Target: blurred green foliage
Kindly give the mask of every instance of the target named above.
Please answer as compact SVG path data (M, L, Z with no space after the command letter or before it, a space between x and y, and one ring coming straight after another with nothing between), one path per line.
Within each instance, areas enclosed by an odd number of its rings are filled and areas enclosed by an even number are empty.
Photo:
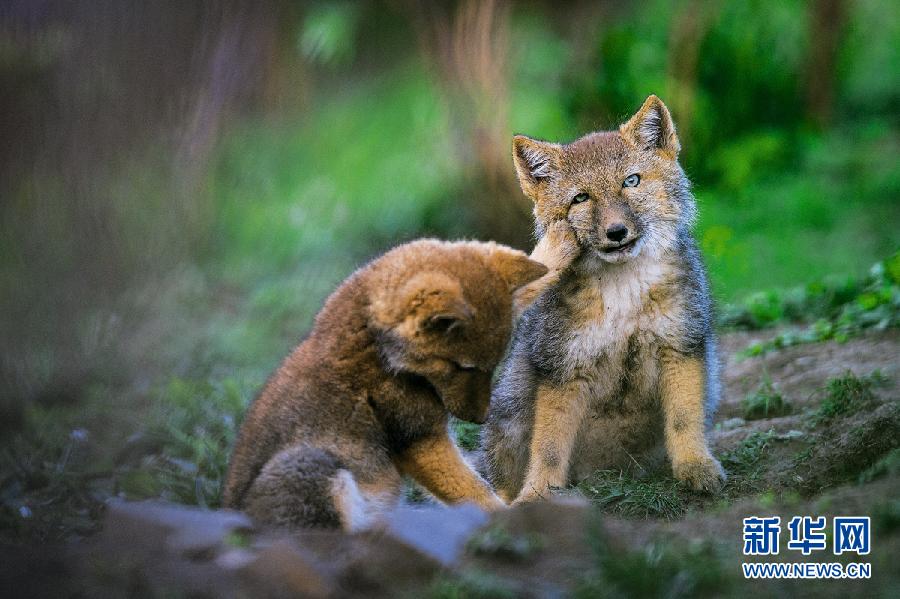
M650 598L705 597L721 596L732 582L732 577L723 566L721 557L712 543L698 541L690 543L669 540L664 538L653 539L640 550L630 550L615 546L608 539L608 535L598 523L589 533L596 560L596 568L589 572L574 593L575 598L610 597L646 597Z
M219 199L214 234L205 256L211 266L227 277L254 283L259 277L283 274L297 276L296 268L307 268L320 275L331 269L342 279L361 257L426 231L453 228L452 223L434 223L443 204L454 200L446 195L446 182L460 175L453 160L442 160L447 133L446 114L420 68L408 67L330 100L298 123L288 125L262 120L245 124L224 143L212 177L212 193Z
M298 40L299 49L304 56L312 62L326 65L345 64L353 59L355 51L355 42L361 13L359 4L351 2L333 2L313 5L303 21Z
M11 184L0 235L0 281L16 304L8 322L38 332L19 344L9 366L28 397L51 398L27 407L20 432L4 436L0 453L0 515L12 522L39 527L46 538L62 534L48 506L67 503L75 512L110 494L165 497L216 506L228 453L241 415L266 375L306 332L327 294L358 265L384 249L417 236L489 237L471 204L471 158L478 148L459 146L458 107L418 45L414 22L375 3L315 2L281 25L288 36L284 88L301 87L303 99L287 110L236 110L214 128L219 134L201 159L169 155L164 142L172 133L151 132L127 157L114 154L100 173L82 173L89 190L73 198L63 173L37 171ZM510 12L504 81L489 82L507 109L507 130L565 142L591 130L615 128L653 92L670 105L684 146L681 158L701 206L696 228L725 327L752 328L796 322L806 328L777 336L773 348L814 340L841 340L865 330L897 326L900 273L900 140L896 110L900 102L900 11L895 3L873 0L849 3L832 72L811 74L808 2L716 2L698 11L692 3L650 0L587 16L534 3L518 5ZM678 514L683 508L669 489L625 489L613 472L598 479L596 496L622 512ZM66 30L23 50L2 37L0 62L44 83L36 66L58 61ZM808 82L822 76L834 82L830 121L822 123L809 117ZM722 460L728 470L750 472L770 439L760 434ZM126 80L115 78L104 96L97 79L84 80L78 98L111 97ZM456 425L459 442L474 447L478 427ZM81 360L84 372L70 377L67 369Z
M670 102L684 142L682 160L695 185L701 207L697 233L710 267L715 295L727 302L756 289L783 287L831 273L856 273L900 247L900 235L893 223L900 219L900 173L897 168L898 140L892 105L898 93L891 76L880 79L859 75L898 65L899 32L878 13L891 7L872 2L853 4L834 72L836 91L834 123L823 131L811 126L805 111L810 43L805 3L720 3L702 20L697 65L691 81L674 80L671 31L684 16L682 3L654 0L617 13L599 25L589 48L578 47L535 10L514 10L511 27L509 130L565 142L592 129L614 127L632 113L650 92ZM217 205L207 256L214 267L231 273L270 271L295 277L298 269L315 269L307 283L324 276L322 284L306 297L317 300L363 256L423 233L454 237L485 233L459 194L465 194L464 164L452 142L452 123L444 94L414 57L371 77L354 74L352 50L363 26L360 10L350 3L317 3L300 26L302 52L342 70L349 83L317 92L310 111L292 125L261 119L244 123L226 138L210 180ZM677 103L689 83L691 115L679 115ZM878 31L867 44L859 37L868 27Z
M867 330L883 330L900 326L900 280L896 279L900 264L900 252L870 267L868 276L860 279L851 276L841 277L833 276L785 291L769 290L752 294L741 303L727 305L721 310L720 323L723 327L755 329L778 324L795 323L807 324L805 328L787 330L764 342L751 345L744 353L748 355L756 355L797 344L831 340L842 342Z
M439 575L435 581L423 590L423 596L429 599L513 599L519 595L507 580L485 571L469 569L460 573L448 573Z
M803 2L737 2L708 5L652 0L606 24L598 34L590 68L571 71L565 93L570 117L581 131L617 124L633 112L645 96L654 92L670 104L683 141L682 162L694 182L701 209L698 233L712 273L713 286L720 299L731 300L755 289L783 287L830 273L856 272L900 247L900 237L894 224L900 219L897 122L889 106L897 104L900 38L895 5L871 0L850 5L834 72L811 73L809 54L821 40L811 39L809 5ZM812 127L806 111L810 80L834 77L835 92L834 121L826 131ZM682 66L673 51L678 24L685 21L701 32L696 43L697 64ZM561 132L547 132L548 137L558 137ZM690 114L678 112L682 105Z
M215 383L175 378L156 392L148 428L141 433L140 441L153 448L155 452L144 456L136 467L127 468L121 483L123 491L133 498L161 497L175 502L211 506L219 505L229 456L246 406L247 391L232 379L226 379Z

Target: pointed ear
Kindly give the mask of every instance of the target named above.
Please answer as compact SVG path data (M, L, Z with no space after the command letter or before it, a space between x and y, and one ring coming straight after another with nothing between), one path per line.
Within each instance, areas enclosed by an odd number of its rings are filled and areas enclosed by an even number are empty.
M681 149L674 124L669 111L663 102L656 95L650 95L635 115L620 127L620 133L627 140L641 149L660 151L669 154L674 158Z
M491 252L490 260L493 267L507 284L511 292L539 278L548 272L547 267L539 262L532 260L523 252L501 246L495 246Z
M424 272L412 277L403 287L398 295L403 311L401 328L405 329L407 333L423 332L449 333L470 320L475 312L466 300L459 282L447 275L439 272Z
M523 135L516 135L513 139L513 158L518 178L523 192L532 198L538 185L550 178L559 170L561 164L562 150L560 145L533 139Z

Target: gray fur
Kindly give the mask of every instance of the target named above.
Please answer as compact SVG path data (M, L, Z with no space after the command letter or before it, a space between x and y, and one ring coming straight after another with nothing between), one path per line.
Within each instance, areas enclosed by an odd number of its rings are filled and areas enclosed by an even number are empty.
M536 202L536 231L541 235L555 219L566 218L576 232L583 254L558 281L523 314L494 387L487 422L482 431L483 470L500 494L510 500L519 494L529 465L538 386L557 387L579 380L589 389L588 415L579 428L568 470L569 483L596 470L646 464L660 453L664 438L659 382L660 354L675 354L700 360L705 370L704 415L707 427L718 403L719 389L713 307L702 258L690 230L697 210L689 182L675 160L640 145L627 143L625 126L622 133L594 133L566 146L557 146L560 167L543 182L523 181L523 188ZM625 220L641 245L628 259L613 261L603 257L605 227L612 212ZM655 174L644 195L626 195L615 186L624 176L641 170ZM656 111L635 125L645 138L648 126L660 127L660 114L668 120L668 112ZM601 317L591 321L584 298L596 297ZM591 193L592 207L568 203L577 192ZM673 124L663 123L671 129L673 149L678 150ZM526 138L525 144L545 144Z

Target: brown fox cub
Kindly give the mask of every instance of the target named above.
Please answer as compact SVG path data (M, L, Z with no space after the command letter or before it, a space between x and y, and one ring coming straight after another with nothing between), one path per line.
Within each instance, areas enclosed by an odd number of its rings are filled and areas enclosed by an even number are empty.
M635 115L617 131L592 133L566 146L518 136L514 140L514 159L522 189L534 201L537 236L564 221L574 230L581 253L560 279L523 314L494 390L483 441L486 473L500 496L508 500L529 501L602 468L624 467L665 447L675 476L697 490L714 491L724 482L724 471L708 449L704 428L718 400L717 363L710 297L701 258L690 232L696 206L677 158L680 145L667 107L652 95Z
M491 509L504 505L485 482L464 461L448 434L448 413L465 420L483 422L489 405L491 374L507 347L513 324L513 292L547 274L547 268L518 251L491 243L420 240L396 248L354 273L331 295L318 315L310 335L289 356L268 381L246 416L231 460L224 493L224 505L245 510L258 521L287 526L340 526L357 529L400 498L403 474L411 476L440 499L451 502L469 500Z

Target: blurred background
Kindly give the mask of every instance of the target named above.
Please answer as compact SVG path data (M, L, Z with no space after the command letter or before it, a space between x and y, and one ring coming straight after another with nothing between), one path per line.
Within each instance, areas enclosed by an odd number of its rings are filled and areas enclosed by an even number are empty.
M292 0L182 2L7 0L0 7L0 424L3 431L0 492L3 526L47 539L91 526L97 500L109 495L156 496L215 506L228 449L241 414L267 374L303 335L325 296L358 265L392 245L423 235L491 239L530 248L530 205L517 188L509 152L513 132L562 142L621 123L653 92L672 110L684 148L681 159L701 205L697 233L723 313L761 290L787 289L826 277L861 277L900 246L900 168L898 164L900 85L900 6L887 0L612 1L548 2L386 0L305 2ZM751 317L773 321L784 315L777 311Z

